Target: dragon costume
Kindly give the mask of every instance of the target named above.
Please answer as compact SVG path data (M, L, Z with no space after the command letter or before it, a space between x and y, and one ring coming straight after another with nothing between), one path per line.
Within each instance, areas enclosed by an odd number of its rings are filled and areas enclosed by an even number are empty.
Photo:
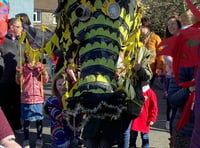
M191 100L189 97L185 106L179 123L178 126L181 127L188 124L188 117L190 117L190 114L192 105L194 105L195 120L194 125L193 134L191 140L190 148L196 148L200 147L199 141L200 125L200 106L200 74L200 68L199 64L200 60L200 40L199 36L200 18L200 14L199 10L195 7L191 1L192 0L186 0L186 2L191 11L194 15L197 18L198 22L187 28L183 30L179 31L179 33L175 36L165 40L160 44L165 48L161 51L161 54L165 55L169 55L173 57L173 66L174 76L177 82L178 82L179 76L179 69L181 66L186 67L198 66L197 72L195 80L187 82L185 82L182 86L182 87L186 86L187 87L195 85L196 89L195 96L195 100Z
M133 70L133 65L139 63L146 66L151 57L151 53L143 47L140 41L140 30L143 7L141 0L58 0L58 6L55 12L55 15L57 19L57 25L54 33L47 43L45 39L45 31L43 31L43 37L39 40L43 42L38 42L34 40L37 36L37 32L31 35L31 29L26 29L27 33L21 37L21 43L25 41L26 45L26 54L37 61L39 53L44 52L48 54L49 56L59 51L64 55L65 60L64 65L60 72L67 69L79 69L79 76L76 83L72 89L63 96L62 101L64 108L68 114L75 115L82 113L86 114L90 118L94 118L103 119L107 118L112 119L116 119L120 118L121 113L130 108L133 115L138 116L144 101L144 97L138 97L137 93L134 88L137 84L138 81L136 71ZM124 58L122 62L124 66L123 76L116 80L117 64L120 53Z
M133 100L136 98L133 86L132 85L134 80L130 77L134 75L132 68L134 64L141 60L137 56L141 43L139 42L140 36L140 23L143 8L140 0L80 0L58 0L58 7L55 13L57 20L57 26L53 36L46 46L46 51L50 56L56 50L60 49L64 54L65 58L64 69L69 68L77 68L79 65L80 75L76 84L72 89L71 92L66 92L66 94L63 98L63 102L67 110L73 114L78 112L82 112L92 117L104 119L106 117L113 119L119 118L121 113L126 107L126 100ZM125 58L122 63L125 65L125 76L119 84L116 79L117 62L121 51ZM142 102L137 104L139 108L143 105L143 99Z
M7 32L7 28L8 24L7 25L8 19L8 15L10 7L9 6L9 1L7 0L0 0L0 44L2 44L4 38Z

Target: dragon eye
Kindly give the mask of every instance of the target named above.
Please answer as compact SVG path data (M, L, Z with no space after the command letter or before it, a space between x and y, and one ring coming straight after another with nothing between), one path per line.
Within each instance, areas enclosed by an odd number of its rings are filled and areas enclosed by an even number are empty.
M112 19L117 19L120 15L120 7L118 3L114 2L110 4L109 5L107 8L107 12L108 16Z
M91 14L90 10L87 6L83 5L79 5L81 6L77 7L76 12L75 10L76 16L80 19L78 20L84 21L88 20Z

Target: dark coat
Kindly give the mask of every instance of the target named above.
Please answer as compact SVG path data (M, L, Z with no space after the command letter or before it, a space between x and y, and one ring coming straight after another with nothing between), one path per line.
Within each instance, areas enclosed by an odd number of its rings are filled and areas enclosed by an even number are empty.
M2 53L2 55L4 63L2 63L1 67L3 67L3 71L2 76L0 80L0 83L5 84L16 84L15 79L16 70L16 66L19 65L20 61L19 50L19 41L18 39L14 40L12 40L12 37L8 35L7 35L2 45L0 45L0 50ZM22 58L24 54L25 47L26 46L22 45Z
M173 108L174 109L176 110L175 114L171 116L174 116L173 123L173 129L175 129L177 123L180 118L182 112L185 104L186 104L188 97L190 93L189 89L178 86L174 78L171 78L169 86L168 98ZM183 82L190 81L194 78L194 67L190 68L182 68L184 67L180 68L179 77L179 83ZM193 129L194 125L194 115L193 111L192 111L188 125L181 128L180 133L185 134L191 136L192 134Z

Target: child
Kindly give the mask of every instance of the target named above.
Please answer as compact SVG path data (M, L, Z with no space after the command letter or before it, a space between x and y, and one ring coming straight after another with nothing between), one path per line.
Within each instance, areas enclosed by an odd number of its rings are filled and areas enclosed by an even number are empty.
M140 116L135 119L132 121L131 130L130 144L130 148L136 148L136 143L138 132L141 132L142 143L142 147L145 148L149 148L149 134L148 136L149 131L149 127L153 125L156 120L158 113L157 99L156 95L153 90L152 90L148 84L142 87L143 95L145 97L145 101L143 106L142 109Z
M71 89L76 80L74 78L68 70L66 74L66 72L60 72L54 79L52 89L52 96L46 100L45 108L51 119L51 130L52 144L52 148L66 148L70 147L70 141L73 140L74 136L74 132L71 130L67 124L67 119L66 121L65 115L63 110L64 106L62 103L62 97L65 93Z
M44 104L43 83L48 83L48 75L46 70L44 66L41 62L36 62L30 58L25 54L25 61L22 66L22 67L18 66L17 68L16 77L16 82L21 85L22 90L21 95L21 117L23 121L24 119L24 137L23 148L29 148L29 134L30 122L35 121L36 121L37 134L36 147L36 148L40 148L43 146L42 135L43 123L42 121L44 117L43 116L43 102Z

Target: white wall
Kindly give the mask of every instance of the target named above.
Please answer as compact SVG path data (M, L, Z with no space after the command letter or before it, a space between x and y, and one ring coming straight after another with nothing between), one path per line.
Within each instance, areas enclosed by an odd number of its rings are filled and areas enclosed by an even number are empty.
M26 13L29 17L31 21L32 26L33 24L33 20L34 4L34 0L9 0L10 4L10 8L9 17L10 18L15 16L15 14L20 13Z

